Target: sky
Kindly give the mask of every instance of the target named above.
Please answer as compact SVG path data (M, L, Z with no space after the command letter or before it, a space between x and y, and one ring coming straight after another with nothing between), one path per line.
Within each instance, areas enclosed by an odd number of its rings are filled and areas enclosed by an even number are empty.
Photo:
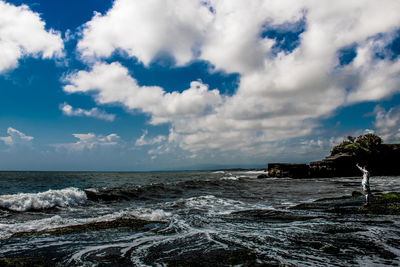
M400 0L327 1L323 0L88 0L0 0L0 170L127 171L171 170L266 167L269 162L307 163L328 156L331 148L346 138L372 132L382 137L385 143L400 143Z

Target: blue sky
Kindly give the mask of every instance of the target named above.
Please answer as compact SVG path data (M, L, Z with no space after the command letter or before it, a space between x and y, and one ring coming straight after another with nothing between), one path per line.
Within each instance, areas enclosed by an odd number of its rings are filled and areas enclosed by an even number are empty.
M359 1L355 4L340 0L330 4L326 1L256 0L249 3L244 0L201 1L143 0L34 1L30 0L0 1L0 170L118 170L125 171L191 169L235 167L263 167L271 161L307 162L327 156L331 147L347 137L375 131L388 143L400 142L400 18L395 10L400 10L399 1Z

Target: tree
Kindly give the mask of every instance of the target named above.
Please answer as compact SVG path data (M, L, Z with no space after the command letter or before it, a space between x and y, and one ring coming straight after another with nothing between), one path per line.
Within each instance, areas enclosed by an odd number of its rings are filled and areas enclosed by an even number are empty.
M378 136L374 134L371 133L367 134L361 135L356 138L351 136L346 137L348 139L335 146L331 151L331 155L336 155L340 153L345 153L350 154L359 158L362 158L368 155L379 152L380 146L382 143L382 139Z
M356 139L356 137L351 136L347 136L348 141L352 143L354 143Z

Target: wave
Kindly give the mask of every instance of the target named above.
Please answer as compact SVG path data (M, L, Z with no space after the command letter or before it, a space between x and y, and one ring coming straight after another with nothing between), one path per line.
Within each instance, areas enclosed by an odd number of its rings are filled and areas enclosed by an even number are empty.
M0 195L0 208L12 211L16 211L20 212L27 211L34 211L54 208L57 207L63 207L82 204L86 202L87 198L86 194L84 191L77 188L69 187L71 188L67 188L59 190L49 190L44 192L36 193L23 193L8 195Z

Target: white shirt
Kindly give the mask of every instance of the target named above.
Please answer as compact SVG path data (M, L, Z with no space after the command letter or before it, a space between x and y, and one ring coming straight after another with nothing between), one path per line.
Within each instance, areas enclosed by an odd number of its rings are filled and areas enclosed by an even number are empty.
M359 167L357 166L363 173L362 185L367 185L367 186L369 185L369 181L370 175L368 171L364 168Z

